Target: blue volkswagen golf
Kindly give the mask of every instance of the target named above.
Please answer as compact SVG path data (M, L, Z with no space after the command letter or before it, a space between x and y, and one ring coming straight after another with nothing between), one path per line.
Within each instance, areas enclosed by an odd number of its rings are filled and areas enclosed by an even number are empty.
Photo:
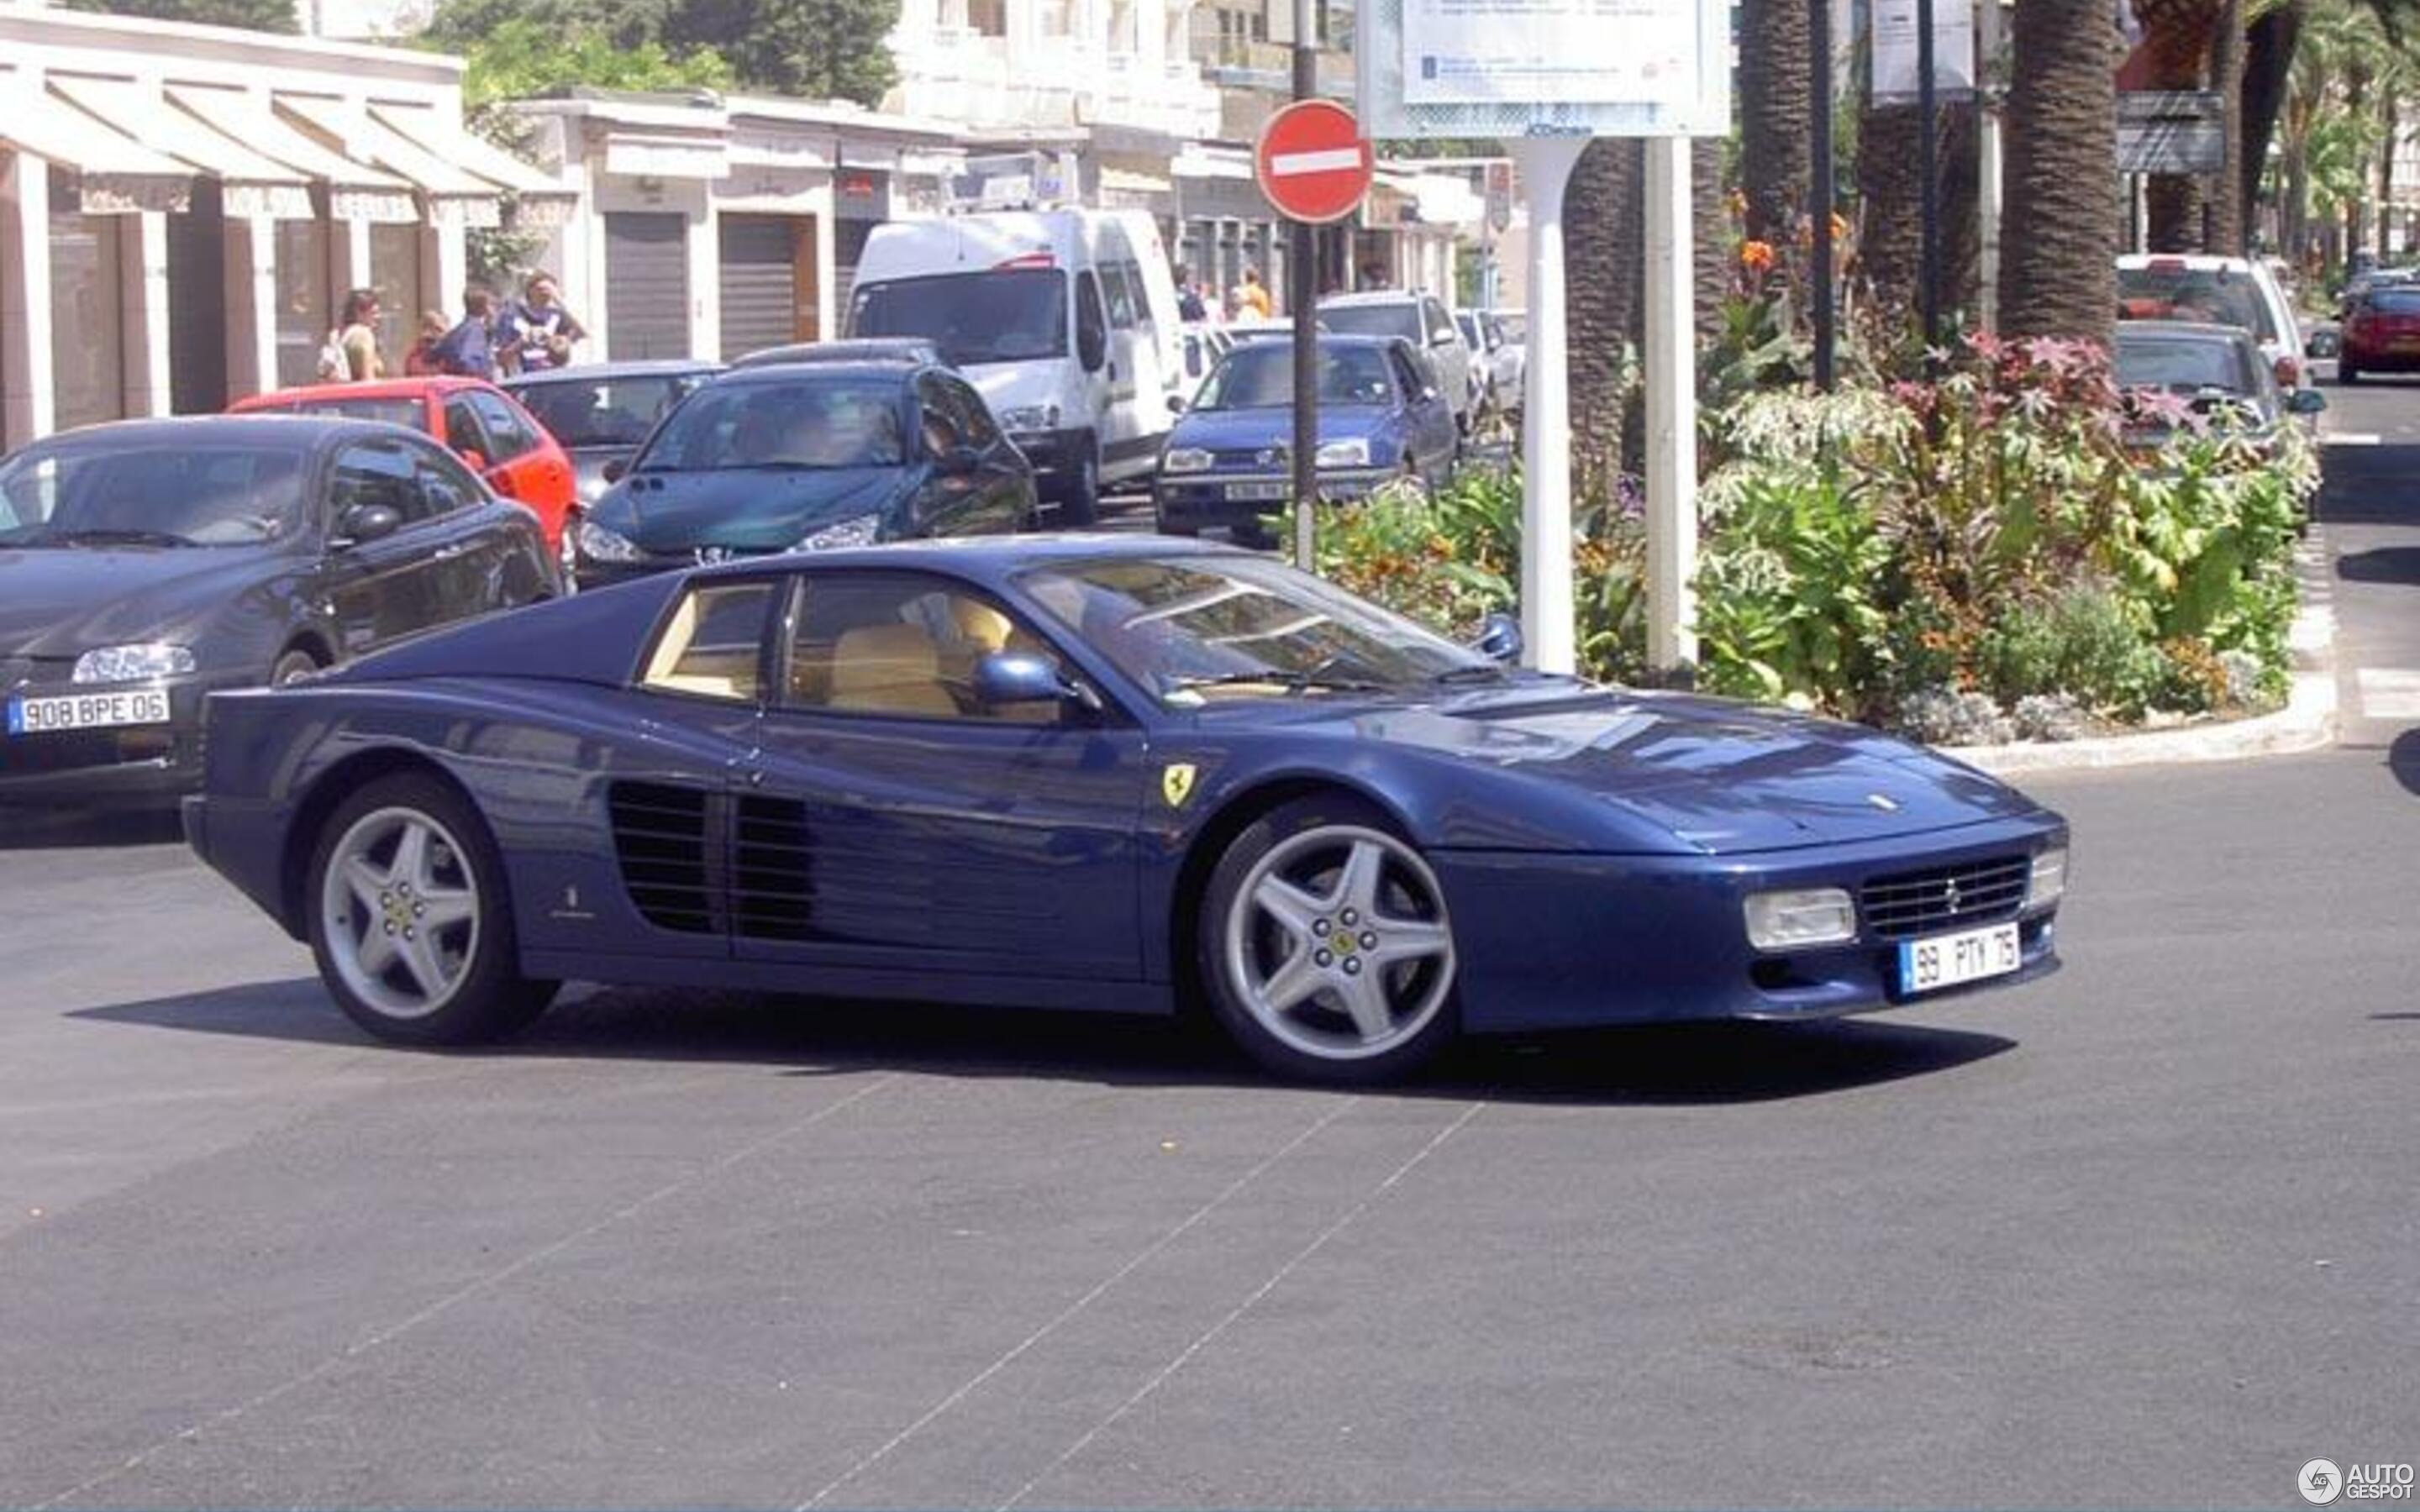
M1261 517L1282 508L1290 497L1294 352L1291 339L1241 344L1228 352L1205 380L1194 403L1174 426L1162 453L1154 496L1157 526L1164 534L1193 535L1209 527L1227 527L1245 536L1258 536ZM1459 439L1451 409L1425 359L1400 338L1322 334L1318 341L1319 449L1316 459L1321 494L1329 500L1357 499L1389 480L1407 479L1425 485L1442 482L1451 471Z

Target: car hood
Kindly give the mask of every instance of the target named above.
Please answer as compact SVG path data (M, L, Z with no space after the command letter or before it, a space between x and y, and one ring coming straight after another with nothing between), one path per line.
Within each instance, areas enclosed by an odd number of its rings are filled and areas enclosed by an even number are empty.
M574 467L576 496L582 505L592 505L606 493L613 484L604 476L607 469L613 461L629 459L637 450L636 444L570 446L566 450Z
M1921 747L1868 729L1724 700L1595 687L1558 679L1539 679L1447 701L1326 714L1335 733L1417 750L1609 803L1706 854L1749 852L1885 839L2037 812L2037 806L2011 787Z
M1291 409L1247 409L1189 411L1178 419L1169 444L1214 450L1238 450L1290 446L1294 438ZM1377 407L1322 406L1318 412L1318 434L1322 441L1369 438L1384 424L1390 411Z
M648 551L675 552L711 546L745 551L777 550L793 545L818 528L869 513L886 512L913 486L907 469L765 470L649 474L628 477L598 500L591 517Z
M0 549L0 655L40 657L71 656L100 646L156 640L191 644L210 619L271 575L277 553L258 547Z

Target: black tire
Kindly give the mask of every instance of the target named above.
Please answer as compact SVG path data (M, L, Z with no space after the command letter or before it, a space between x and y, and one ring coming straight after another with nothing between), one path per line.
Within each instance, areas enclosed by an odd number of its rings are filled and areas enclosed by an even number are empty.
M283 687L320 671L324 664L308 647L293 646L282 653L272 666L269 681L271 687Z
M1088 438L1083 443L1077 470L1063 482L1059 493L1059 523L1062 528L1081 529L1094 525L1099 518L1100 471L1097 442Z
M2353 386L2359 382L2360 369L2350 362L2340 357L2337 365L2337 381L2341 386Z
M1460 1014L1450 927L1436 879L1414 847L1373 807L1347 795L1334 793L1289 801L1241 831L1221 855L1204 891L1197 930L1197 980L1215 1018L1241 1049L1265 1070L1285 1079L1332 1086L1368 1086L1399 1080L1438 1055L1459 1033ZM1282 921L1258 900L1270 895L1301 898L1313 911L1300 928ZM1367 850L1376 856L1367 887L1356 889L1352 873ZM1372 1034L1349 1006L1356 995L1385 1027ZM1302 995L1282 1004L1290 983ZM1404 954L1423 940L1429 949Z
M304 899L309 936L323 982L347 1016L376 1039L415 1046L457 1046L493 1041L522 1030L545 1011L561 983L525 979L519 973L517 942L505 870L493 841L477 811L454 787L427 773L402 773L377 779L351 795L328 817L314 843ZM388 825L399 826L387 875L374 887L396 888L370 899L330 875L339 862L360 860L374 871L378 838ZM419 938L419 952L440 976L443 990L427 990L403 948L389 944L382 970L365 959L378 938ZM449 906L467 893L468 927L446 921L415 933L416 911ZM407 865L401 831L419 825L427 866ZM331 897L343 885L350 897ZM415 890L406 872L423 879ZM415 993L422 1001L397 1006Z

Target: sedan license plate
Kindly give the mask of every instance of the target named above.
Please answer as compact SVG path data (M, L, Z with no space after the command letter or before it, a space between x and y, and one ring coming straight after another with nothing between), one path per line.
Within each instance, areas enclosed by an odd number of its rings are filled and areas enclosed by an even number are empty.
M1913 995L2018 971L2023 964L2018 924L2013 923L1902 942L1899 947L1899 971L1900 991Z
M1228 485L1224 495L1229 501L1281 501L1289 497L1290 486L1283 483L1240 483Z
M13 736L113 727L167 723L171 717L168 691L160 687L108 692L44 697L19 697L9 700L7 711L7 732Z

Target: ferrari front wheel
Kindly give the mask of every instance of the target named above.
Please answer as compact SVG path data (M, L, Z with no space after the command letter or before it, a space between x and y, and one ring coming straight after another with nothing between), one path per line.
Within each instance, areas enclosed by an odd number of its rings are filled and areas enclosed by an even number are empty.
M1441 887L1419 851L1365 805L1343 798L1310 797L1286 804L1242 831L1222 856L1205 891L1200 936L1202 978L1214 1011L1239 1046L1269 1071L1293 1079L1341 1085L1369 1085L1402 1077L1439 1052L1458 1029L1455 950Z
M513 926L501 859L477 813L455 789L430 776L408 773L373 781L337 807L321 829L309 875L310 937L321 976L342 1011L365 1030L384 1041L419 1045L455 1045L492 1041L520 1030L542 1012L559 984L528 980L519 974Z

